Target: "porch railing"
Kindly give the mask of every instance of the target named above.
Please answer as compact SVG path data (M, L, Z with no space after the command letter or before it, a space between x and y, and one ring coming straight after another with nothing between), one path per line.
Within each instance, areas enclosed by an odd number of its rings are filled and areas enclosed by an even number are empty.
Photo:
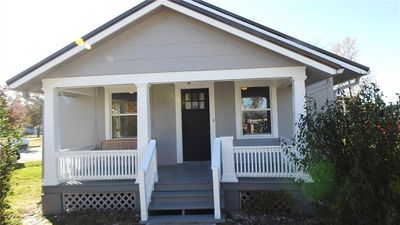
M294 177L296 171L294 163L290 160L288 156L284 153L281 146L256 146L258 147L248 146L243 147L235 146L233 151L234 157L235 170L238 177Z
M152 193L154 189L154 185L158 180L157 157L156 142L155 140L151 140L148 145L143 155L143 159L141 161L139 168L138 174L139 184L141 215L141 221L147 221L148 217L148 209L151 201Z
M220 192L221 172L221 142L219 138L216 138L213 143L212 149L211 162L212 175L213 185L214 210L214 213L215 219L221 219Z
M136 179L137 175L137 167L138 163L137 152L136 150L124 150L106 151L102 150L100 151L93 150L89 151L63 151L59 152L59 178L61 181L76 180L105 180L128 179Z

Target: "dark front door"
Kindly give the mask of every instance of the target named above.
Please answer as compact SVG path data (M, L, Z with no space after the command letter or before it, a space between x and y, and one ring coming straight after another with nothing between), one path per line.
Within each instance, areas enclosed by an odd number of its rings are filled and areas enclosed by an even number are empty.
M209 161L211 157L210 144L210 128L209 105L209 96L208 89L185 89L181 91L182 107L182 124L183 146L183 161Z

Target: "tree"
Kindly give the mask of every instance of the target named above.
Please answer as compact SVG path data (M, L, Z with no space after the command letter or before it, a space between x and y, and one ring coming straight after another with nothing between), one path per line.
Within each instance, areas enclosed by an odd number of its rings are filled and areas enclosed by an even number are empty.
M10 181L11 172L13 171L16 161L16 157L19 145L20 140L19 131L20 126L15 119L12 118L12 114L13 110L10 106L10 102L7 102L7 97L4 92L2 88L0 88L0 225L6 224L8 216L7 217L6 210L9 206L5 199L10 189L9 181Z
M0 86L0 91L2 94L3 99L7 102L7 108L10 118L11 125L12 124L17 125L21 125L27 122L27 110L25 106L23 101L21 100L21 96L14 92L11 92L4 88Z
M34 127L36 128L36 134L38 138L40 135L41 128L42 122L42 105L35 103L27 103L28 112L27 114L29 123Z
M400 95L396 105L387 105L382 98L383 95L375 84L364 83L360 88L359 93L353 97L342 96L342 102L331 102L320 109L316 107L315 101L309 99L305 108L306 114L302 115L298 124L299 130L295 137L292 147L285 146L287 153L293 147L299 155L291 154L295 161L301 169L311 176L313 183L303 183L303 187L306 194L315 201L318 209L327 224L386 224L400 224L400 113Z
M341 41L332 45L332 52L347 59L351 60L355 60L357 55L358 55L358 50L356 46L356 42L357 40L355 38L347 37Z
M358 55L358 50L356 46L356 40L355 38L347 37L342 40L332 45L331 51L336 54L350 60L355 60L357 55ZM349 91L349 95L351 96L353 95L353 91L351 86L350 85L348 89ZM351 84L352 81L351 80L346 83Z

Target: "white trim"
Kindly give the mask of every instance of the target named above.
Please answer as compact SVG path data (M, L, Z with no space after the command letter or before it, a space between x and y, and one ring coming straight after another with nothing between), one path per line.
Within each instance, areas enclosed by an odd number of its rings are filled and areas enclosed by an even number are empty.
M161 1L155 1L103 31L91 38L85 41L92 46L112 34L142 17L162 5L191 17L244 39L286 56L300 62L326 72L333 75L342 73L342 70L337 70L311 59L262 39L233 27L224 23L218 21L172 2L163 0ZM294 46L298 47L311 53L322 57L345 67L356 72L365 74L369 72L336 59L283 38L241 21L218 12L214 10L190 1L192 4L229 19L266 34L274 37ZM15 89L28 81L52 68L66 60L85 50L85 46L75 46L74 48L33 71L9 85L10 89Z
M128 85L110 86L104 87L104 95L105 123L105 138L107 139L111 139L112 137L112 130L111 121L112 117L111 110L111 97L112 93L137 92L136 87L132 84L133 85ZM134 114L137 115L137 114L138 113Z
M276 138L279 136L278 125L277 101L277 89L274 81L262 80L256 81L235 81L235 115L236 121L235 119L236 129L236 139L251 139L272 138ZM271 134L261 135L243 135L241 131L242 131L242 127L241 104L241 95L240 88L241 86L252 87L263 87L268 86L270 94L270 108L269 110L271 114Z
M184 89L208 88L209 92L209 103L210 125L210 151L212 146L213 141L216 137L215 118L215 105L214 86L214 82L200 82L196 83L175 83L175 99L176 133L177 155L177 163L183 163L183 145L182 122L181 99L181 90Z
M56 185L60 182L58 178L58 164L57 157L61 149L60 140L60 126L59 109L60 111L59 102L59 90L55 88L44 86L44 91L45 95L44 102L44 126L43 165L43 176L42 183L44 186L49 185Z
M306 90L305 85L305 79L297 79L293 78L292 81L292 95L293 115L293 132L295 136L298 130L297 122L300 121L301 115L305 114L305 107L304 109L305 101Z
M148 73L136 74L118 74L74 77L58 78L47 78L42 80L43 83L49 86L56 87L84 87L93 86L116 85L125 85L128 83L136 84L137 83L151 83L155 84L159 83L169 83L205 81L215 81L251 79L267 79L290 78L305 78L305 74L306 66L296 66L294 67L278 67L260 68L242 69L220 70L189 71L175 72Z
M195 2L191 0L183 0L189 3L218 15L244 26L248 27L259 32L267 35L277 39L291 45L323 58L338 64L348 69L358 73L365 74L368 72L350 64L327 55L297 43L260 28L228 15L208 7L199 3Z

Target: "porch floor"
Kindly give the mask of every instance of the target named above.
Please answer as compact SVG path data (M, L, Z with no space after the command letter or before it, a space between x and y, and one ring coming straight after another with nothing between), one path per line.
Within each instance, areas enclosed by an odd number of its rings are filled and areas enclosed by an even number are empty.
M211 163L208 161L203 161L201 162L186 162L174 165L166 165L158 166L159 178L157 184L212 184L212 178ZM290 190L297 189L298 185L289 178L271 178L239 178L239 183L222 183L220 188L229 190L232 189L250 189ZM117 189L122 190L128 189L138 191L138 185L133 178L132 180L107 180L85 181L73 181L64 182L56 186L45 187L51 189L57 187L63 187L69 189L73 189L85 187L86 188L101 187L105 188L110 187L117 187Z
M158 184L170 184L175 183L173 184L192 183L212 183L211 165L209 161L204 162L186 162L179 164L175 165L159 166L158 169L159 175L159 179Z

